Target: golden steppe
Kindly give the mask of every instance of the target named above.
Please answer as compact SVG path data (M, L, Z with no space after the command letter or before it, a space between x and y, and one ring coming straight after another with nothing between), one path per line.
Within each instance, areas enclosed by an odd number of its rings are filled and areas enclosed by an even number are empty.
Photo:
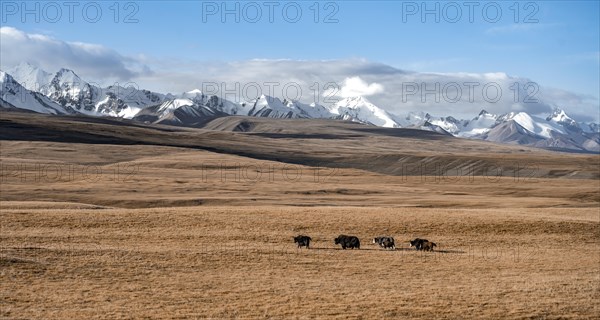
M141 318L212 319L316 319L341 318L364 319L559 319L595 319L600 313L600 176L599 155L564 153L453 138L414 130L382 129L333 121L269 120L234 117L218 119L201 128L181 128L69 117L49 117L3 112L0 118L0 284L0 317L10 319L137 319ZM361 250L341 250L332 240L341 233L356 235L361 239ZM409 238L424 237L439 244L435 252L419 252L408 247ZM369 239L384 234L396 238L396 251L379 249ZM312 236L311 249L297 249L291 238L299 234Z

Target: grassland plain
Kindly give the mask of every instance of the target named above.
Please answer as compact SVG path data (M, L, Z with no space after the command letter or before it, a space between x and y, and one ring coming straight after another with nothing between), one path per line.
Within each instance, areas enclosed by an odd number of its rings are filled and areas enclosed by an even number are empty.
M34 117L30 122L3 114L0 129L0 317L10 319L132 319L143 318L254 319L258 318L291 319L351 318L356 319L448 319L551 318L595 319L600 312L600 188L598 155L576 155L450 139L440 144L439 137L410 137L406 131L385 131L385 135L348 136L349 125L295 129L292 121L284 129L262 126L275 124L259 121L254 132L222 132L205 129L141 128L137 126L40 120ZM64 125L94 136L72 142L42 135L49 127ZM340 233L356 235L362 240L361 250L342 250L332 242ZM435 252L418 252L407 247L409 238L424 237L439 244ZM390 234L398 243L396 251L384 250L370 243L371 237ZM291 237L305 233L313 238L311 249L297 249ZM402 165L416 161L423 174L402 174ZM284 136L313 130L332 135L306 138ZM454 175L437 169L443 162L458 164ZM21 136L5 124L23 126ZM343 151L333 154L335 144L344 142ZM227 149L209 149L222 143ZM262 135L275 130L277 136ZM125 145L120 137L131 139Z
M8 202L2 207L2 316L6 318L264 318L347 318L596 318L600 310L598 212L595 208L493 209L395 208L320 207L300 208L278 206L123 209L104 209L76 204L63 204L58 208L44 208L36 204ZM334 246L332 239L340 233L357 235L363 242L361 250L342 250ZM434 254L410 250L406 241L417 236L435 240L439 246ZM397 251L382 250L368 242L369 238L380 234L393 235L399 243ZM291 237L299 233L312 235L313 249L296 249Z

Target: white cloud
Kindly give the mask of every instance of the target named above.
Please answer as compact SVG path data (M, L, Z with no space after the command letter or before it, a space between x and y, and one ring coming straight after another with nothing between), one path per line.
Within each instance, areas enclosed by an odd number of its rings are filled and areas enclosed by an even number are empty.
M0 34L2 44L0 51L2 68L7 69L11 66L17 65L21 62L31 62L49 71L56 71L61 67L72 69L85 78L129 80L142 74L150 72L148 67L139 63L136 59L124 56L113 50L100 45L78 42L65 42L46 35L38 34L30 34L11 27L0 27Z
M370 84L361 79L359 76L355 76L344 79L343 83L339 91L334 89L327 90L323 96L329 96L332 94L343 98L361 96L365 97L370 96L384 92L384 87L380 84L375 82Z

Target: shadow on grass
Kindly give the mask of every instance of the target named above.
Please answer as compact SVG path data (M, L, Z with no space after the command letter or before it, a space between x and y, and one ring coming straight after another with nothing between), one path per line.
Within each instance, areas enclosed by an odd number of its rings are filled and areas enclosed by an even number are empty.
M324 250L343 251L374 251L377 249L369 248L351 249L349 248L345 249L345 250L340 247L312 247L308 250Z
M462 254L466 253L465 251L457 250L437 250L433 252L438 253L453 253Z
M316 250L339 251L353 251L351 250L360 251L373 251L392 252L399 251L404 252L427 253L431 253L454 254L463 254L467 252L458 250L437 250L429 252L421 251L416 250L412 248L397 248L394 250L388 250L376 248L372 248L350 249L346 249L330 247L312 247L308 250ZM307 250L303 248L297 250Z

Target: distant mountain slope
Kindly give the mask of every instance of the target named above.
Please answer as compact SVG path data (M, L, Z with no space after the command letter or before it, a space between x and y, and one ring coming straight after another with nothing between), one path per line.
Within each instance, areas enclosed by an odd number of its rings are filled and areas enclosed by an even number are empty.
M21 85L10 75L0 70L0 107L8 109L23 109L39 113L59 115L60 114L68 114L70 111L42 94L37 92L31 91Z

